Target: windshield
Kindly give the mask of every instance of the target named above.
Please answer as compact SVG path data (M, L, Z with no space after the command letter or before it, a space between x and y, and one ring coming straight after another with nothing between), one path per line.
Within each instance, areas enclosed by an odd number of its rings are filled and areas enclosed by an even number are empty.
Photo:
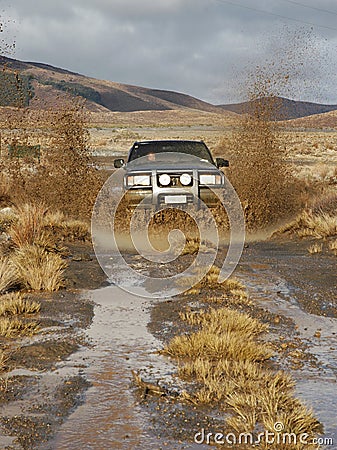
M214 162L210 153L208 149L205 144L201 142L179 141L154 141L152 142L136 143L132 148L129 155L129 162L142 157L147 156L150 162L155 160L155 155L159 153L181 153L195 156L199 158L207 161L214 165Z

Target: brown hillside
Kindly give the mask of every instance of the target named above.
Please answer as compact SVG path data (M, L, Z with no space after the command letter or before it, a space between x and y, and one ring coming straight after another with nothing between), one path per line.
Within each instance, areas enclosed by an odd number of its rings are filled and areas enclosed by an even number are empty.
M309 116L286 121L282 122L287 126L309 129L337 129L337 110L332 111L321 114L317 114Z
M16 71L31 78L30 83L34 90L34 97L30 104L37 109L51 106L60 101L68 94L80 96L86 99L88 110L99 113L116 112L161 111L196 110L230 117L246 112L250 105L249 103L216 106L185 94L164 90L147 88L91 78L68 70L37 62L25 62L0 56L0 68L5 66L10 70ZM303 102L280 98L281 106L279 119L290 119L317 114L336 109L337 105L324 105L307 102ZM335 122L328 115L328 119L317 118L321 126L332 127ZM310 119L310 123L315 127L315 119ZM329 124L325 125L327 119Z

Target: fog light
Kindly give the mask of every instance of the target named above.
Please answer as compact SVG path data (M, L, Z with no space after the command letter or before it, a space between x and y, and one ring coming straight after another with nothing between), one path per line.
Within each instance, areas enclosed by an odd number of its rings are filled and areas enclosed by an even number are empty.
M167 174L161 174L159 177L159 181L161 185L166 186L168 186L170 184L171 180L170 176Z
M190 184L192 179L190 175L186 173L185 173L180 176L180 181L182 185L186 186Z

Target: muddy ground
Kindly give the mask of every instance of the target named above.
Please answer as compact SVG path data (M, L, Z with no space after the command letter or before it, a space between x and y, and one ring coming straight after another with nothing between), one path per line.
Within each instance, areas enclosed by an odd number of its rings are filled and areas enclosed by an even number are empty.
M42 306L37 318L42 332L32 338L12 339L2 339L1 345L7 351L8 355L5 365L6 372L1 374L0 383L0 405L1 409L0 428L0 449L35 449L42 443L47 442L67 416L83 401L83 394L90 384L80 367L76 374L62 376L59 372L58 365L81 347L90 345L85 335L85 331L92 323L94 304L79 293L106 285L106 278L95 258L91 245L85 243L76 245L69 243L70 254L68 258L69 266L65 273L66 283L65 289L55 293L28 294L28 298L38 301Z
M42 306L39 318L42 330L36 337L2 342L8 349L10 355L6 363L6 373L2 374L0 396L1 413L0 430L1 449L13 449L132 448L193 448L193 434L201 428L219 430L223 429L224 415L218 411L182 404L175 399L182 387L174 375L174 364L164 370L165 361L154 352L171 338L185 329L178 316L179 310L207 307L203 302L204 292L196 296L184 296L155 303L148 300L134 303L122 294L119 307L114 312L111 305L118 300L109 299L97 309L93 300L108 292L106 277L96 261L92 248L87 244L71 245L66 289L54 294L30 295L40 301ZM308 241L291 241L278 238L262 242L251 242L245 249L240 263L235 273L247 286L254 304L240 309L270 324L269 338L277 354L270 363L274 368L282 368L291 372L298 383L299 395L313 405L323 423L327 421L327 432L330 437L337 426L326 413L336 399L330 391L334 392L337 374L336 355L336 296L336 256L326 253L311 255L307 252ZM148 347L144 341L144 330L141 343L129 334L128 322L141 321L134 326L146 328L155 339ZM132 371L137 371L152 385L161 385L158 396L144 386L139 388L133 383ZM94 313L105 322L103 328L93 328ZM309 389L317 380L322 394L316 395ZM144 426L146 431L145 437L134 440L135 429L144 434ZM161 365L157 372L153 369L159 357ZM110 391L113 398L103 405ZM90 355L91 347L96 353L94 359ZM113 429L118 429L118 437L114 435ZM125 324L118 318L124 315ZM96 290L97 296L88 295Z

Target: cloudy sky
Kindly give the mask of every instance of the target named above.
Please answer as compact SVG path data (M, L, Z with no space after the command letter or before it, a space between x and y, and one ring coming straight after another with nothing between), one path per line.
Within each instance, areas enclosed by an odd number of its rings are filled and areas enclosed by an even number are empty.
M2 35L8 41L15 36L16 50L12 56L22 60L43 62L97 78L155 88L173 90L186 93L216 104L239 101L245 97L245 88L250 81L256 67L261 67L267 77L278 78L283 73L287 83L283 93L290 98L328 103L337 103L337 0L231 0L5 0L0 0L2 18L10 19Z

